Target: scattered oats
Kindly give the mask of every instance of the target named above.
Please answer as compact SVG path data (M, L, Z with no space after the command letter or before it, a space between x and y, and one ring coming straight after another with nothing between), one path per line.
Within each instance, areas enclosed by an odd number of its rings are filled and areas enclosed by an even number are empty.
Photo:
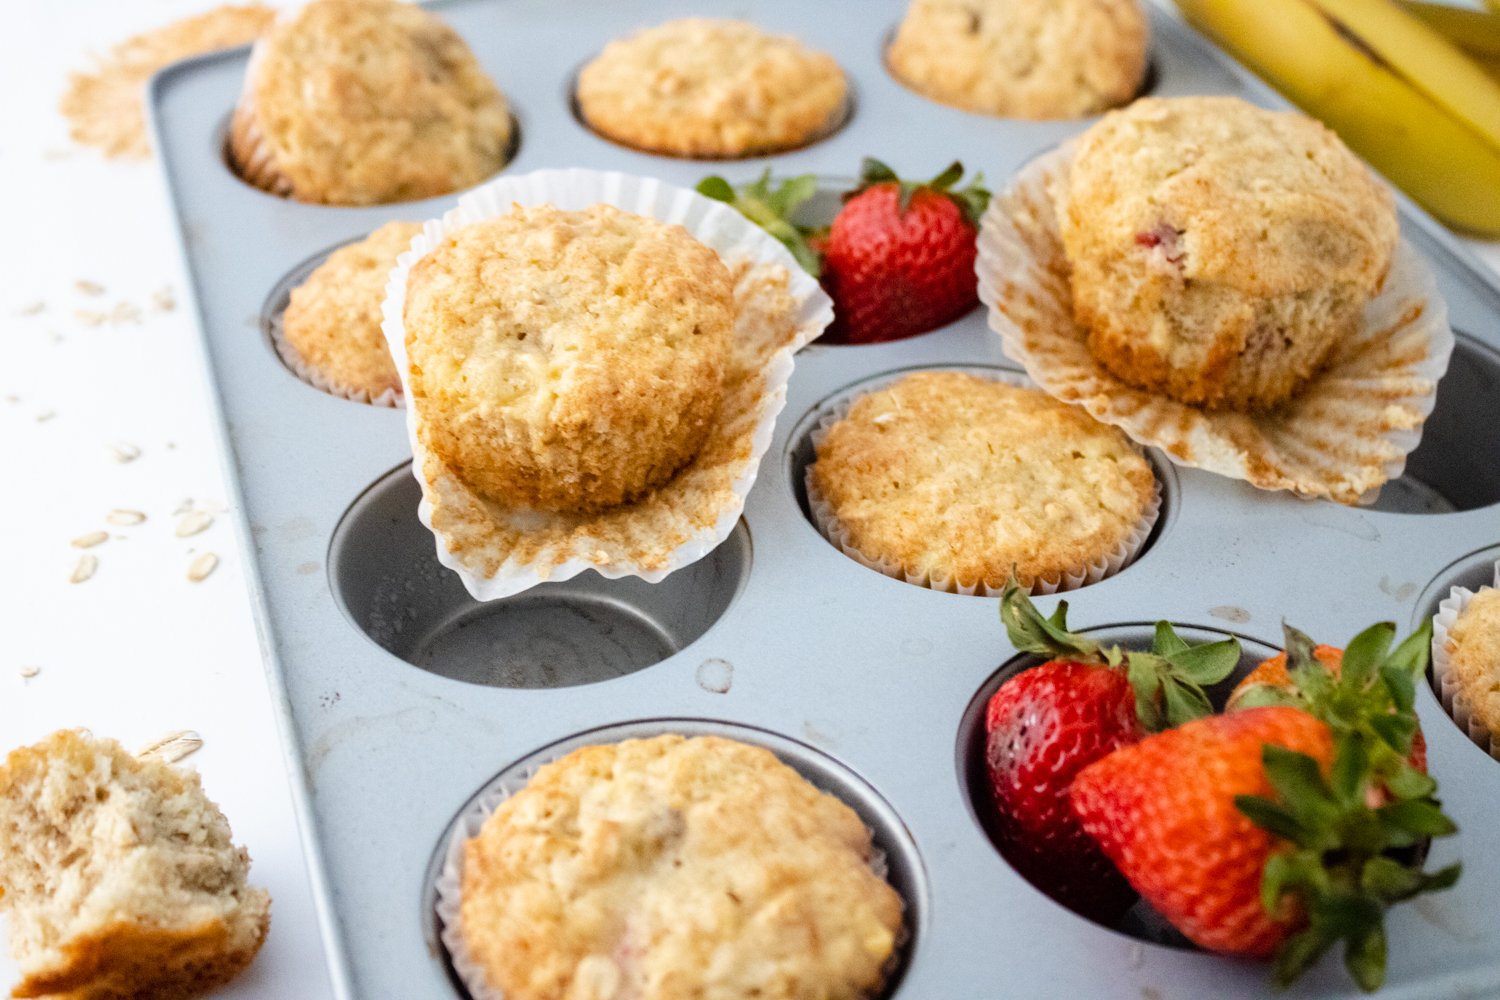
M134 753L137 758L158 757L165 763L175 763L197 751L203 746L203 740L200 734L191 730L184 730L171 733L144 745Z
M38 315L46 309L46 302L39 300L28 303L18 310L18 315L25 317Z
M146 515L138 510L124 509L113 509L106 515L105 519L108 524L119 526L132 526L142 524L146 519Z
M217 567L219 560L213 552L204 552L195 557L190 564L187 573L188 580L192 582L200 582L208 577Z
M193 498L189 497L183 499L172 513L175 515L180 515L186 513L194 508L194 503Z
M135 304L123 300L116 303L109 316L109 321L116 325L120 325L128 322L139 324L141 320L141 311Z
M119 463L124 464L132 462L139 458L142 450L136 445L126 442L117 442L110 445L108 451L113 460Z
M104 326L109 320L108 314L93 310L78 309L74 311L74 318L86 326L93 327Z
M40 667L28 664L20 667L19 670L20 676L24 679L28 679L36 677L40 672Z
M54 419L57 415L55 411L50 409L39 412L34 419L38 423L44 423Z
M185 58L250 42L270 23L276 11L259 3L239 7L225 6L132 37L113 47L89 72L72 74L59 108L69 120L72 140L99 148L109 157L144 159L150 155L144 116L144 84L157 70Z
M98 558L90 553L81 556L70 577L70 582L75 584L84 582L91 578L96 572L98 565Z
M16 404L20 402L21 398L19 395L13 394L6 394L5 401L9 404Z
M92 548L108 540L109 536L107 532L103 531L94 531L79 536L73 539L70 544L74 547L82 549Z
M160 312L168 312L176 309L176 300L172 288L169 286L165 286L152 293L151 302L154 308Z
M191 510L181 515L178 520L175 529L176 536L182 538L193 536L207 529L213 522L213 516L201 510Z
M105 286L93 281L85 279L79 279L75 281L74 286L80 293L90 296L98 296L103 295L106 291Z

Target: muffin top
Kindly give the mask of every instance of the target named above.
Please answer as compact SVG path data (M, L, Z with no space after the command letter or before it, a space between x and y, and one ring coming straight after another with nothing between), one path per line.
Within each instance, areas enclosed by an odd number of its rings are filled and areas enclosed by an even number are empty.
M393 0L315 0L280 17L255 46L240 111L248 111L272 169L297 200L339 205L364 205L442 195L467 187L501 170L512 135L507 103L458 34L419 5Z
M1297 112L1269 112L1232 97L1186 97L1165 99L1147 98L1107 115L1078 139L1064 191L1055 192L1064 247L1069 260L1093 262L1130 259L1141 246L1156 247L1186 283L1207 282L1267 297L1349 282L1376 293L1387 271L1399 234L1392 195L1327 127Z
M857 399L844 417L831 426L817 446L811 483L849 533L850 543L866 556L899 564L908 575L953 579L961 585L1003 586L1013 567L1024 585L1077 573L1117 552L1146 516L1155 495L1154 475L1148 462L1120 430L1095 422L1084 410L1055 400L1037 389L1019 388L960 372L918 372Z
M382 311L387 279L399 256L422 229L421 223L394 221L380 227L364 239L336 250L292 292L282 322L284 338L303 365L324 377L338 389L377 397L388 391L401 392L401 383L381 329Z
M717 411L734 320L733 281L718 254L682 229L601 204L581 211L562 211L547 204L455 229L410 271L404 316L409 362L409 391L420 406L432 449L478 492L502 503L558 511L594 510L629 501L664 481L694 455Z
M1450 657L1450 673L1469 705L1472 715L1493 735L1500 736L1500 589L1485 587L1476 592L1450 629L1448 635L1448 650Z
M802 146L834 126L844 110L848 83L833 57L808 49L793 37L770 35L744 21L689 18L671 21L609 44L579 74L576 94L582 112L592 127L615 141L648 151L680 156L737 157Z
M722 738L666 736L582 748L540 769L523 790L503 802L464 851L460 912L463 940L493 986L511 1000L562 1000L577 997L651 996L655 1000L754 996L764 1000L858 1000L878 988L902 923L902 900L871 868L871 834L848 805L814 787L765 749Z
M1138 0L913 0L886 56L895 75L921 94L946 104L977 113L1031 119L1075 118L1127 102L1142 86L1147 63L1148 26Z

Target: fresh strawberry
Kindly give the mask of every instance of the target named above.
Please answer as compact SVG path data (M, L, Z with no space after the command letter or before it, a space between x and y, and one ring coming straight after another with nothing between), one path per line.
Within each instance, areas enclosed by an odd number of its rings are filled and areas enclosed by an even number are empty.
M1117 749L1140 740L1167 717L1177 723L1210 710L1198 684L1222 680L1240 659L1235 640L1190 648L1164 623L1158 626L1157 655L1108 649L1066 630L1066 602L1061 602L1052 619L1044 619L1013 580L1002 594L1001 615L1015 647L1052 658L1007 680L991 698L986 711L986 764L996 810L993 825L1003 855L1029 882L1078 913L1107 923L1121 916L1137 896L1078 823L1068 803L1069 786L1079 770ZM1186 666L1173 665L1170 655Z
M1288 668L1288 653L1284 651L1261 663L1235 686L1227 701L1225 711L1231 711L1261 703L1279 703L1282 699L1259 689L1270 688L1285 692L1296 692L1293 676ZM1312 648L1312 660L1321 665L1335 679L1340 676L1344 650L1329 645L1319 644ZM1413 734L1408 760L1414 769L1427 773L1427 755L1425 739L1419 725Z
M1455 831L1433 796L1437 783L1407 762L1415 729L1414 684L1425 668L1429 635L1424 629L1390 652L1395 628L1387 623L1370 628L1349 642L1336 673L1319 661L1306 635L1287 629L1292 691L1265 684L1259 697L1278 701L1192 722L1120 749L1081 771L1071 784L1071 804L1082 826L1158 913L1200 946L1236 956L1277 955L1276 983L1286 986L1336 943L1343 940L1346 966L1360 987L1372 991L1383 981L1386 949L1383 914L1391 904L1454 884L1459 866L1427 874L1409 851L1416 843Z
M860 186L848 195L827 236L822 282L835 303L835 322L830 336L853 344L895 340L925 332L957 319L977 304L976 247L978 224L989 197L979 177L964 191L951 190L964 173L957 162L925 185L902 181L888 166L869 158L864 161Z

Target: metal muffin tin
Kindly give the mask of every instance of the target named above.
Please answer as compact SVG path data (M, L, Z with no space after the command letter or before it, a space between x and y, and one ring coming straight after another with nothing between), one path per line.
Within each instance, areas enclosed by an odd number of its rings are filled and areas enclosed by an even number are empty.
M872 347L813 346L800 353L784 413L737 532L707 559L655 586L586 575L491 605L476 605L434 559L432 539L419 523L402 412L336 399L300 381L277 358L265 328L299 266L391 219L436 217L452 199L355 209L301 205L249 188L224 163L225 132L248 58L241 49L176 66L155 79L149 101L219 414L269 680L277 699L309 864L339 997L448 998L463 994L450 977L431 908L430 866L454 814L501 770L544 747L606 726L632 733L733 724L762 730L791 763L859 807L900 867L914 933L892 996L905 1000L987 1000L1000 996L1160 998L1269 995L1267 967L1151 942L1159 932L1138 921L1107 930L1064 910L1019 878L985 836L984 803L971 800L977 716L1003 665L1015 660L991 600L938 593L880 576L834 550L807 521L801 482L819 404L858 382L905 368L1008 364L982 310L928 336ZM876 154L909 176L932 175L956 157L999 187L1025 161L1088 123L1030 123L974 116L921 98L888 76L881 56L904 0L730 3L723 0L457 0L438 5L512 101L523 135L509 172L565 166L619 169L690 185L710 171L749 181L768 165L779 174L851 175L863 154ZM1500 290L1435 222L1403 200L1403 232L1434 264L1460 340L1420 448L1374 510L1308 502L1153 459L1164 484L1164 513L1144 554L1116 576L1068 595L1076 628L1131 636L1159 617L1276 646L1283 616L1331 643L1382 617L1413 628L1456 579L1474 577L1500 540ZM851 119L828 139L781 156L715 164L641 154L600 139L574 116L570 91L575 71L608 41L638 27L689 14L744 16L836 55L854 86ZM1500 766L1464 737L1425 687L1419 700L1432 766L1462 832L1433 846L1435 865L1461 855L1468 866L1457 888L1393 912L1387 997L1500 995L1500 866L1489 847L1500 824ZM1280 107L1280 99L1172 18L1153 11L1155 94L1228 93ZM1335 958L1305 977L1292 996L1355 995Z

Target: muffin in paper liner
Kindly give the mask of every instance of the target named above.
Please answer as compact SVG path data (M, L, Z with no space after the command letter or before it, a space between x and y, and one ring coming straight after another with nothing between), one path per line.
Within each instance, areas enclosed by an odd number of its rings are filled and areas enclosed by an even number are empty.
M855 546L848 527L840 520L829 501L818 491L810 462L803 478L813 525L835 548L861 565L908 584L947 593L999 598L1004 584L993 586L980 579L966 584L954 576L910 572L899 560L872 555ZM1034 595L1047 595L1076 589L1108 578L1133 562L1149 538L1159 518L1162 500L1162 485L1153 468L1153 495L1140 520L1121 544L1102 558L1053 578L1044 577L1020 581ZM843 419L858 398L896 383L913 372L905 371L858 386L857 390L832 402L818 420L808 437L816 450L834 424ZM958 371L1021 388L1035 388L1035 384L1019 372L1008 372L991 368L958 366L932 370Z
M1500 734L1492 733L1473 715L1468 700L1451 675L1451 656L1448 649L1449 631L1475 596L1475 592L1460 586L1454 586L1448 597L1441 601L1433 618L1433 632L1431 649L1432 679L1434 688L1443 707L1458 726L1475 743L1500 762ZM1500 588L1500 561L1494 567L1494 588Z
M444 850L443 862L435 883L435 911L441 923L440 940L446 949L453 969L474 1000L505 1000L505 994L489 982L482 967L469 951L461 931L462 868L466 843L477 835L490 816L503 802L523 789L541 767L561 759L578 746L558 747L512 774L502 774L493 780L455 820ZM904 920L884 976L888 983L910 937L908 922ZM888 878L888 858L878 846L874 846L869 861L871 871L883 880ZM617 742L606 738L600 742ZM905 901L908 912L911 904Z
M336 397L380 407L399 408L404 405L401 393L392 388L372 396L368 390L347 385L336 381L320 370L307 364L285 338L283 322L283 311L278 311L268 323L274 349L278 356L297 377L318 389Z
M1455 340L1432 271L1408 242L1399 243L1381 293L1366 307L1360 331L1335 349L1325 367L1291 401L1263 414L1203 410L1136 387L1116 377L1088 352L1087 331L1074 320L1069 274L1051 194L1066 176L1073 147L1069 142L1025 166L1005 193L993 199L982 221L976 266L981 300L989 307L990 326L1001 336L1005 355L1020 364L1040 387L1057 398L1082 406L1098 420L1118 426L1139 443L1162 449L1174 462L1249 482L1256 487L1353 504L1374 503L1383 484L1400 476L1435 403L1438 382L1446 371Z
M480 601L504 598L543 582L565 580L589 568L608 578L635 576L654 582L706 555L729 535L739 518L784 404L795 352L818 336L832 320L832 302L782 245L729 206L651 178L571 168L500 177L468 193L440 220L430 221L390 273L382 325L403 384L414 471L424 490L418 516L437 538L438 561L459 574L470 594ZM735 320L721 406L713 430L693 460L641 500L589 514L544 512L503 506L476 494L427 446L422 407L412 400L403 318L409 270L454 228L508 213L512 207L551 204L562 210L579 210L601 203L667 223L677 223L721 256L734 278Z

